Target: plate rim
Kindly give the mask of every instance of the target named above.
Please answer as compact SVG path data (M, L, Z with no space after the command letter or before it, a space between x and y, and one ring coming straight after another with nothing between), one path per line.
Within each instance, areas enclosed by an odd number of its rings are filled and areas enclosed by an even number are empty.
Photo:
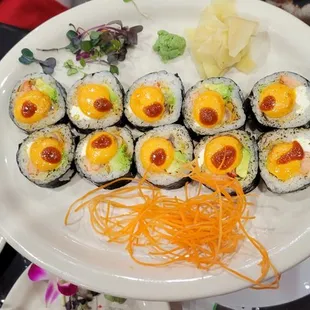
M163 299L176 301L181 300L186 300L196 298L202 298L209 296L230 293L250 286L249 283L236 279L231 284L229 289L224 290L217 287L211 292L204 292L201 289L193 294L192 290L186 290L187 286L184 286L184 282L187 283L190 281L180 281L171 283L167 283L167 287L174 287L174 293L167 292L166 288L158 290L158 282L145 279L141 281L143 286L147 286L148 289L142 290L136 289L131 292L130 295L122 294L126 297L138 299L142 298L146 300L161 300ZM41 245L37 246L36 250L28 251L29 246L25 247L21 244L7 231L2 227L0 222L0 231L10 245L27 258L42 267L49 270L56 275L74 283L78 283L83 286L86 286L96 291L98 290L98 286L91 285L88 281L78 276L74 275L74 269L69 262L65 261L66 269L57 267L49 261L42 257L48 257L52 250L44 248L45 253L43 255L40 251ZM8 60L11 52L17 50L27 42L27 39L35 35L38 30L44 29L47 25L55 23L58 18L73 14L78 11L88 6L91 7L101 0L94 0L83 4L59 15L54 17L38 27L19 42L4 56L0 63L0 72L2 67ZM283 16L283 18L296 24L299 23L299 27L303 27L305 32L310 34L310 30L309 26L289 13L274 6L268 3L257 0L251 0L253 5L264 6L265 8ZM288 269L307 258L310 253L310 247L307 251L306 248L300 249L294 242L290 247L286 247L280 251L280 256L286 253L286 251L299 251L299 256L287 263L282 263L278 269L281 272ZM104 273L106 282L114 283L105 290L113 295L118 295L118 281L114 275ZM130 285L135 281L140 279L123 278L122 279L124 285ZM274 261L279 254L273 253L272 257ZM194 280L203 284L202 278L198 278ZM250 0L237 0L237 2L247 2ZM160 281L160 286L167 281ZM230 278L225 276L226 280ZM106 0L111 2L114 0ZM56 260L60 260L58 256ZM100 286L102 290L104 286Z

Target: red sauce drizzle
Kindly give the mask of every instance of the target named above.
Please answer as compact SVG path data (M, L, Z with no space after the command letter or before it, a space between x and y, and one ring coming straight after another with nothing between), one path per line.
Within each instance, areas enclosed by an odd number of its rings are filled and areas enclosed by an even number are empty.
M107 112L111 110L113 106L111 102L108 99L104 98L98 98L100 99L95 100L93 105L96 110L100 112Z
M108 136L103 134L92 142L91 146L94 148L100 149L109 147L112 143L112 139Z
M154 103L150 105L143 108L143 111L147 116L152 118L157 117L161 114L163 110L163 106L159 103L158 102L154 102Z
M266 96L261 103L260 108L263 111L269 111L273 110L274 106L275 106L276 102L275 98L272 96Z
M56 148L54 147L46 147L41 153L41 158L45 161L52 164L56 164L60 162L62 158L61 152Z
M26 118L29 118L33 116L37 110L37 106L33 103L30 101L28 100L23 103L21 111L22 116Z
M160 148L151 153L150 160L152 164L153 162L156 166L160 166L164 164L167 156L165 150L161 148Z
M216 124L218 120L218 115L216 111L214 109L210 108L202 108L199 115L201 123L208 126Z
M221 150L217 152L211 157L211 161L212 163L217 169L224 170L228 169L231 165L232 166L236 158L236 151L234 147L230 146L226 146L221 149Z
M296 160L300 160L304 159L304 151L300 144L296 141L293 141L293 145L291 150L285 154L280 157L277 161L278 164L285 164L290 162L291 161Z

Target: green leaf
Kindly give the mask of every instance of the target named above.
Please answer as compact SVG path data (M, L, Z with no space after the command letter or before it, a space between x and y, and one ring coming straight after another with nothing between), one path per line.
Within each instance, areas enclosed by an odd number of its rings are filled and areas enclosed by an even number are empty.
M119 50L121 46L121 42L118 40L111 40L111 43L113 47L115 50Z
M34 56L33 57L33 52L27 48L23 48L25 49L22 49L21 54L22 52L22 56L29 58L33 58Z
M114 65L110 65L110 71L112 74L116 74L119 75L119 71L118 67Z
M25 65L28 65L34 62L35 61L31 58L26 57L22 56L19 57L19 62Z
M88 40L84 41L82 41L81 44L81 49L86 52L92 51L91 50L93 47L92 42Z
M72 52L70 53L76 54L80 49L80 47L75 45L72 43L71 43L65 48L68 49Z
M123 0L123 2L128 3L132 1L133 0Z
M80 65L84 68L86 66L86 62L84 58L81 58L80 61Z
M75 31L71 30L69 30L66 34L67 37L70 41L77 37L78 35Z
M101 32L93 31L90 33L90 36L91 40L96 40L100 38Z
M64 67L70 69L75 66L73 61L70 59L71 60L67 60L64 64Z
M67 71L67 75L70 76L77 74L79 71L77 68L72 68Z

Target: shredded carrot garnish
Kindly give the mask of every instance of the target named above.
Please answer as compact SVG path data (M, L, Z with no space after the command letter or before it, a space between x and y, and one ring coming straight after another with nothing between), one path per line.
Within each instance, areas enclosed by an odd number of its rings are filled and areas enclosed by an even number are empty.
M65 225L71 225L69 219L72 214L85 209L89 211L91 225L95 232L106 237L108 241L127 245L126 249L133 260L139 264L147 266L166 266L176 262L190 263L200 269L209 270L214 267L219 267L249 282L257 289L278 288L280 275L270 260L268 253L264 246L247 232L245 225L256 217L250 216L248 207L253 204L248 202L240 184L236 179L225 176L217 176L201 171L196 162L192 162L187 168L190 172L186 175L198 183L198 191L192 196L187 184L184 188L184 198L166 196L162 191L146 181L146 175L139 179L124 178L120 180L132 180L130 184L125 187L109 191L102 190L117 181L113 181L106 185L95 189L86 194L71 205L65 218ZM260 276L254 279L229 267L229 258L238 251L241 244L245 240L249 241L260 255ZM136 252L137 247L146 248L153 260L144 261ZM202 185L212 188L214 192L208 193L202 192ZM264 283L265 278L273 272L273 280L268 283ZM128 205L128 200L134 198L138 201L135 205Z

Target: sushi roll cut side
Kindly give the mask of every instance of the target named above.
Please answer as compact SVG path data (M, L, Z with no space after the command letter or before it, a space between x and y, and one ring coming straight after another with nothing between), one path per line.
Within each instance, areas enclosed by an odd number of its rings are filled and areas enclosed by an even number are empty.
M166 125L152 130L140 137L136 144L135 151L135 160L138 172L142 176L146 175L146 179L157 187L168 189L174 189L182 187L189 179L181 176L183 170L183 165L193 160L193 147L191 139L185 127L178 125Z
M202 139L195 149L194 154L202 171L209 172L216 175L227 175L238 180L240 183L245 193L252 191L258 184L259 179L258 170L258 158L257 145L247 132L239 130L223 133L222 133L212 137L206 137Z
M43 128L47 126L55 124L63 120L65 116L65 101L66 93L63 87L53 78L49 75L41 74L31 74L26 76L20 81L16 85L10 98L9 109L9 113L11 118L16 125L25 132L30 133Z
M262 177L268 189L273 192L278 194L294 192L304 189L310 185L310 129L282 129L267 133L261 136L258 144L259 148L259 165Z
M181 80L177 74L172 74L165 71L159 71L146 75L135 81L126 94L125 103L125 115L128 121L135 127L144 131L148 129L164 125L176 123L179 120L181 112L181 108L184 95L184 88Z
M74 84L68 92L67 101L67 113L71 122L72 122L75 127L86 133L106 127L118 124L122 118L123 112L123 102L124 94L123 87L115 76L107 71L105 72L100 72L88 75Z
M80 141L77 147L75 161L77 170L82 177L84 177L96 185L100 186L123 177L129 177L131 178L135 176L135 169L133 163L134 143L130 131L125 128L111 127L91 133ZM105 188L111 189L123 186L130 182L130 180L123 180L120 182L115 183Z
M35 132L28 136L20 145L17 154L17 163L22 174L33 183L41 187L54 188L61 186L69 182L75 173L74 165L73 163L75 147L75 143L69 127L66 125L54 125Z
M289 72L279 72L268 76L258 81L255 85L250 96L250 103L253 114L259 125L259 129L263 131L268 131L269 129L294 128L309 125L310 117L310 92L309 81L303 77L295 73Z
M241 90L235 82L227 78L211 78L199 82L187 91L183 105L182 112L185 126L197 135L203 136L206 135L214 135L223 132L240 128L244 126L246 118L243 108L243 96Z

